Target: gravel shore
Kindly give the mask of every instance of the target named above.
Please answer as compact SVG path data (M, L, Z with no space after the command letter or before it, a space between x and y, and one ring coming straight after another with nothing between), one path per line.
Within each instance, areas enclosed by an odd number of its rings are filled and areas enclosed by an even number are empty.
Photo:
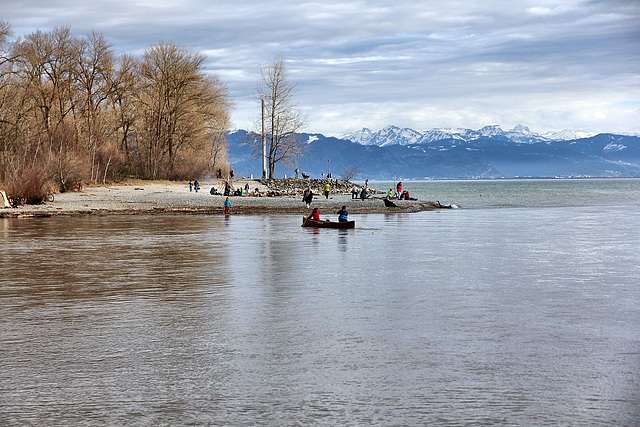
M219 182L201 183L201 191L190 193L188 184L172 182L147 182L136 184L85 187L84 191L55 194L55 201L36 205L26 205L15 208L0 209L0 217L39 217L57 215L77 216L88 215L185 213L198 214L222 214L225 197L208 193L212 186L221 187ZM350 214L405 212L415 212L435 209L439 207L434 202L394 200L398 208L386 208L380 195L366 200L352 199L350 194L331 194L328 199L320 195L315 195L311 207L318 207L322 215L332 215L345 204ZM231 196L231 214L308 214L310 211L303 202L301 196L279 196L275 197L259 196ZM233 181L236 188L244 187L248 183L252 191L257 188L264 194L267 188L256 180L245 180L239 179Z

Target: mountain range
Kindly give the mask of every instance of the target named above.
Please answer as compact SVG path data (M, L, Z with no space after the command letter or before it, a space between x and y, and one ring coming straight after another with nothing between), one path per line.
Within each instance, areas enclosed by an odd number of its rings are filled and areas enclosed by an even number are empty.
M403 145L422 144L429 144L437 141L451 139L468 142L482 138L505 138L517 143L528 143L562 141L591 137L594 133L565 130L540 134L530 131L528 127L523 125L518 125L506 132L496 125L486 126L478 130L458 128L436 128L422 132L407 128L400 128L396 126L390 125L377 132L371 130L367 128L342 135L341 138L365 145L374 145L381 146L397 144Z
M359 173L356 179L388 180L395 179L488 179L530 177L640 177L640 136L608 133L592 134L569 131L541 134L530 131L526 126L519 125L506 131L497 126L486 126L478 130L464 129L435 129L424 131L388 126L377 132L366 128L345 134L338 138L315 133L302 133L297 135L304 144L303 157L299 158L296 165L278 164L275 177L292 176L296 166L316 179L330 172L337 178L347 169L357 168ZM230 163L238 176L260 175L261 161L248 141L258 136L238 129L228 135Z

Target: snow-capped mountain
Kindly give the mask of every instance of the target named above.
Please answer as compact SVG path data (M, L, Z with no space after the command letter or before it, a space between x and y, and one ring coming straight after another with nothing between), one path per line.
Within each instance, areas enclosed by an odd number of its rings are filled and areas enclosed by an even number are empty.
M382 146L398 144L403 145L416 144L422 137L422 133L411 129L406 128L402 129L398 127L390 125L375 133L371 130L367 128L354 132L351 132L341 137L341 138L364 145L369 145Z
M520 144L527 144L545 142L564 141L590 137L596 134L585 132L577 132L566 130L541 134L533 132L526 126L518 125L511 129L506 131L497 125L489 125L477 130L449 128L436 128L425 131L418 131L407 128L400 128L396 126L390 125L377 132L367 128L345 134L340 137L359 144L380 146L395 145L429 144L437 141L448 140L457 140L467 142L484 138L504 139Z
M564 129L564 130L552 132L548 132L543 135L546 138L553 141L565 141L579 139L584 138L588 138L596 134L592 132L576 132L568 129Z

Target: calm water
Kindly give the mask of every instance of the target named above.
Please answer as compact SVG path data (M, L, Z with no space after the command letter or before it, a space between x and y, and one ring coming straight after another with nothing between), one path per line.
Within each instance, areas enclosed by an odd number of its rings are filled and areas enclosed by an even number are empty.
M117 216L86 218L0 219L0 425L639 425L640 413L640 180L584 181L537 181L405 183L419 197L462 206L458 209L410 214L358 215L356 230L302 230L299 216Z

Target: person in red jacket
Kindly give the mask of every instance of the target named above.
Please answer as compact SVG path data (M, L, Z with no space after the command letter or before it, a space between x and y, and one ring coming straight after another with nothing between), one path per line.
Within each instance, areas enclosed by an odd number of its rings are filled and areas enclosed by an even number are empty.
M314 208L312 212L309 216L308 218L311 219L316 220L320 220L319 215L319 213L318 208Z
M398 182L397 187L397 192L398 198L399 200L402 193L402 182Z

